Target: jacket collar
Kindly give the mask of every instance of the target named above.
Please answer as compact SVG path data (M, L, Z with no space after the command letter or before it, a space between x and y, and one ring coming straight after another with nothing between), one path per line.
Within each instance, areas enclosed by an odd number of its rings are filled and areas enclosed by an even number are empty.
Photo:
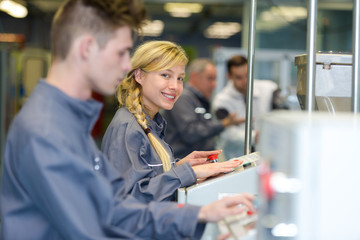
M162 139L165 137L165 133L166 125L167 124L165 120L160 113L157 113L154 117L154 119L151 119L149 115L145 112L146 118L149 128L153 131L155 131L158 136Z
M34 90L50 101L53 99L55 100L55 104L58 104L57 108L58 106L65 113L69 114L77 119L77 124L79 128L84 130L90 133L94 126L98 118L103 105L99 102L93 99L88 99L90 100L85 101L78 99L73 98L67 95L63 92L57 88L49 84L43 79L39 81L37 86Z

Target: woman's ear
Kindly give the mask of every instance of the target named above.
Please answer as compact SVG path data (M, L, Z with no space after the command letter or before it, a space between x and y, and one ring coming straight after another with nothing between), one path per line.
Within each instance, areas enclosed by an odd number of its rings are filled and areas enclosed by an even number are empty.
M137 69L134 71L134 75L136 82L138 82L141 86L143 79L143 71L142 73L141 69L137 68L139 69Z

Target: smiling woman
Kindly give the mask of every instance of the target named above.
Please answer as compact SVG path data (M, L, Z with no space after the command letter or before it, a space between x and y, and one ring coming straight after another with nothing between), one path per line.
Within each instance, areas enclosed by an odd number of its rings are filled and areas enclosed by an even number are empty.
M183 80L185 76L185 68L188 62L188 58L185 52L180 46L168 41L149 41L139 46L136 50L131 60L132 69L120 85L118 91L118 99L120 108L116 113L105 134L102 144L102 149L108 156L118 170L125 174L127 193L143 188L148 179L170 170L174 161L170 147L164 141L165 121L159 113L160 108L170 110L175 102L181 94L183 89ZM183 176L188 174L186 182L194 182L193 174L189 174L190 168L179 169ZM164 198L171 196L172 192L164 189L166 193Z
M179 46L171 42L165 41L150 41L140 46L134 54L131 61L133 68L119 87L118 98L121 107L126 107L128 111L134 115L138 123L144 130L153 146L160 158L164 171L169 171L171 167L169 154L160 139L156 138L147 122L154 120L155 116L161 108L170 110L183 89L182 85L185 74L185 67L188 62L188 58L184 50ZM163 122L160 113L158 119L160 125ZM147 121L146 114L149 118Z
M179 162L175 160L171 147L164 141L166 122L159 112L160 109L172 110L173 106L183 91L183 80L185 76L185 69L188 59L183 49L174 43L166 41L151 41L143 44L136 49L131 61L132 69L120 85L118 91L119 108L106 131L102 143L102 150L124 178L125 186L124 194L130 194L143 201L162 200L173 200L177 188L184 187L194 184L199 179L205 178L218 173L230 171L241 163L230 162L206 164L207 156L220 153L220 151L193 152Z

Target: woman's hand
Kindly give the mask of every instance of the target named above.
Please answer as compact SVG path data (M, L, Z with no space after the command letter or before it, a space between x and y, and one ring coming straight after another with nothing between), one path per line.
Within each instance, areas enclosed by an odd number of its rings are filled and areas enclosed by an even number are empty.
M198 180L199 179L203 179L223 173L230 172L243 163L243 161L241 160L230 160L232 161L220 162L212 163L200 165L192 166L193 169Z
M184 158L177 162L176 165L178 166L187 162L192 166L204 164L210 162L207 162L208 155L219 154L223 151L221 150L214 150L212 151L194 151L188 155Z

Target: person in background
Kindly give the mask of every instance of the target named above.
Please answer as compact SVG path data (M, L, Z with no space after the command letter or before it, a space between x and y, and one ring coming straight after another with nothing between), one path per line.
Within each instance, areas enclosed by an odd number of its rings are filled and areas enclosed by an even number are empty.
M236 197L218 201L202 207L187 205L182 206L169 202L154 202L143 204L131 196L121 197L124 180L95 145L90 133L102 106L91 98L92 91L111 96L124 76L130 69L130 50L133 46L132 31L141 27L145 16L145 9L139 0L66 0L58 10L54 18L51 31L52 61L46 80L41 80L12 123L8 133L5 149L0 197L1 207L1 239L21 240L26 239L48 240L67 239L168 239L199 238L205 223L209 221L216 222L228 215L236 214L245 210L236 206L241 203L251 209L253 196L248 194L242 194Z
M212 107L218 119L222 119L226 114L223 112L235 112L239 118L245 119L246 115L246 105L247 79L247 60L244 56L236 55L227 60L227 77L229 80L226 85L214 98ZM272 110L273 98L274 92L278 90L278 86L275 82L268 80L254 80L253 89L253 124L252 139L255 139L257 134L257 121L260 116ZM223 153L226 160L244 155L245 141L245 123L234 126L231 126L221 133L218 139L217 147L223 149Z
M184 159L176 161L170 146L164 141L166 122L158 111L162 109L171 110L174 104L180 96L183 90L183 81L185 77L185 68L188 62L187 54L179 45L166 41L150 41L144 43L137 48L131 60L132 69L120 85L118 92L119 108L107 129L102 142L102 150L121 173L125 180L125 189L124 194L132 194L137 198L146 202L153 200L174 200L176 191L179 188L195 184L198 179L204 179L213 175L231 171L241 163L239 162L207 163L207 156L214 154L218 154L222 151L193 152Z
M223 131L227 127L244 122L244 119L238 119L233 112L220 121L214 121L211 112L210 100L216 85L216 67L210 59L200 58L191 62L188 69L189 79L187 85L185 85L183 93L175 104L172 110L164 111L164 117L168 123L165 139L173 149L176 158L182 158L186 156L194 150L207 151L215 149L215 137Z

